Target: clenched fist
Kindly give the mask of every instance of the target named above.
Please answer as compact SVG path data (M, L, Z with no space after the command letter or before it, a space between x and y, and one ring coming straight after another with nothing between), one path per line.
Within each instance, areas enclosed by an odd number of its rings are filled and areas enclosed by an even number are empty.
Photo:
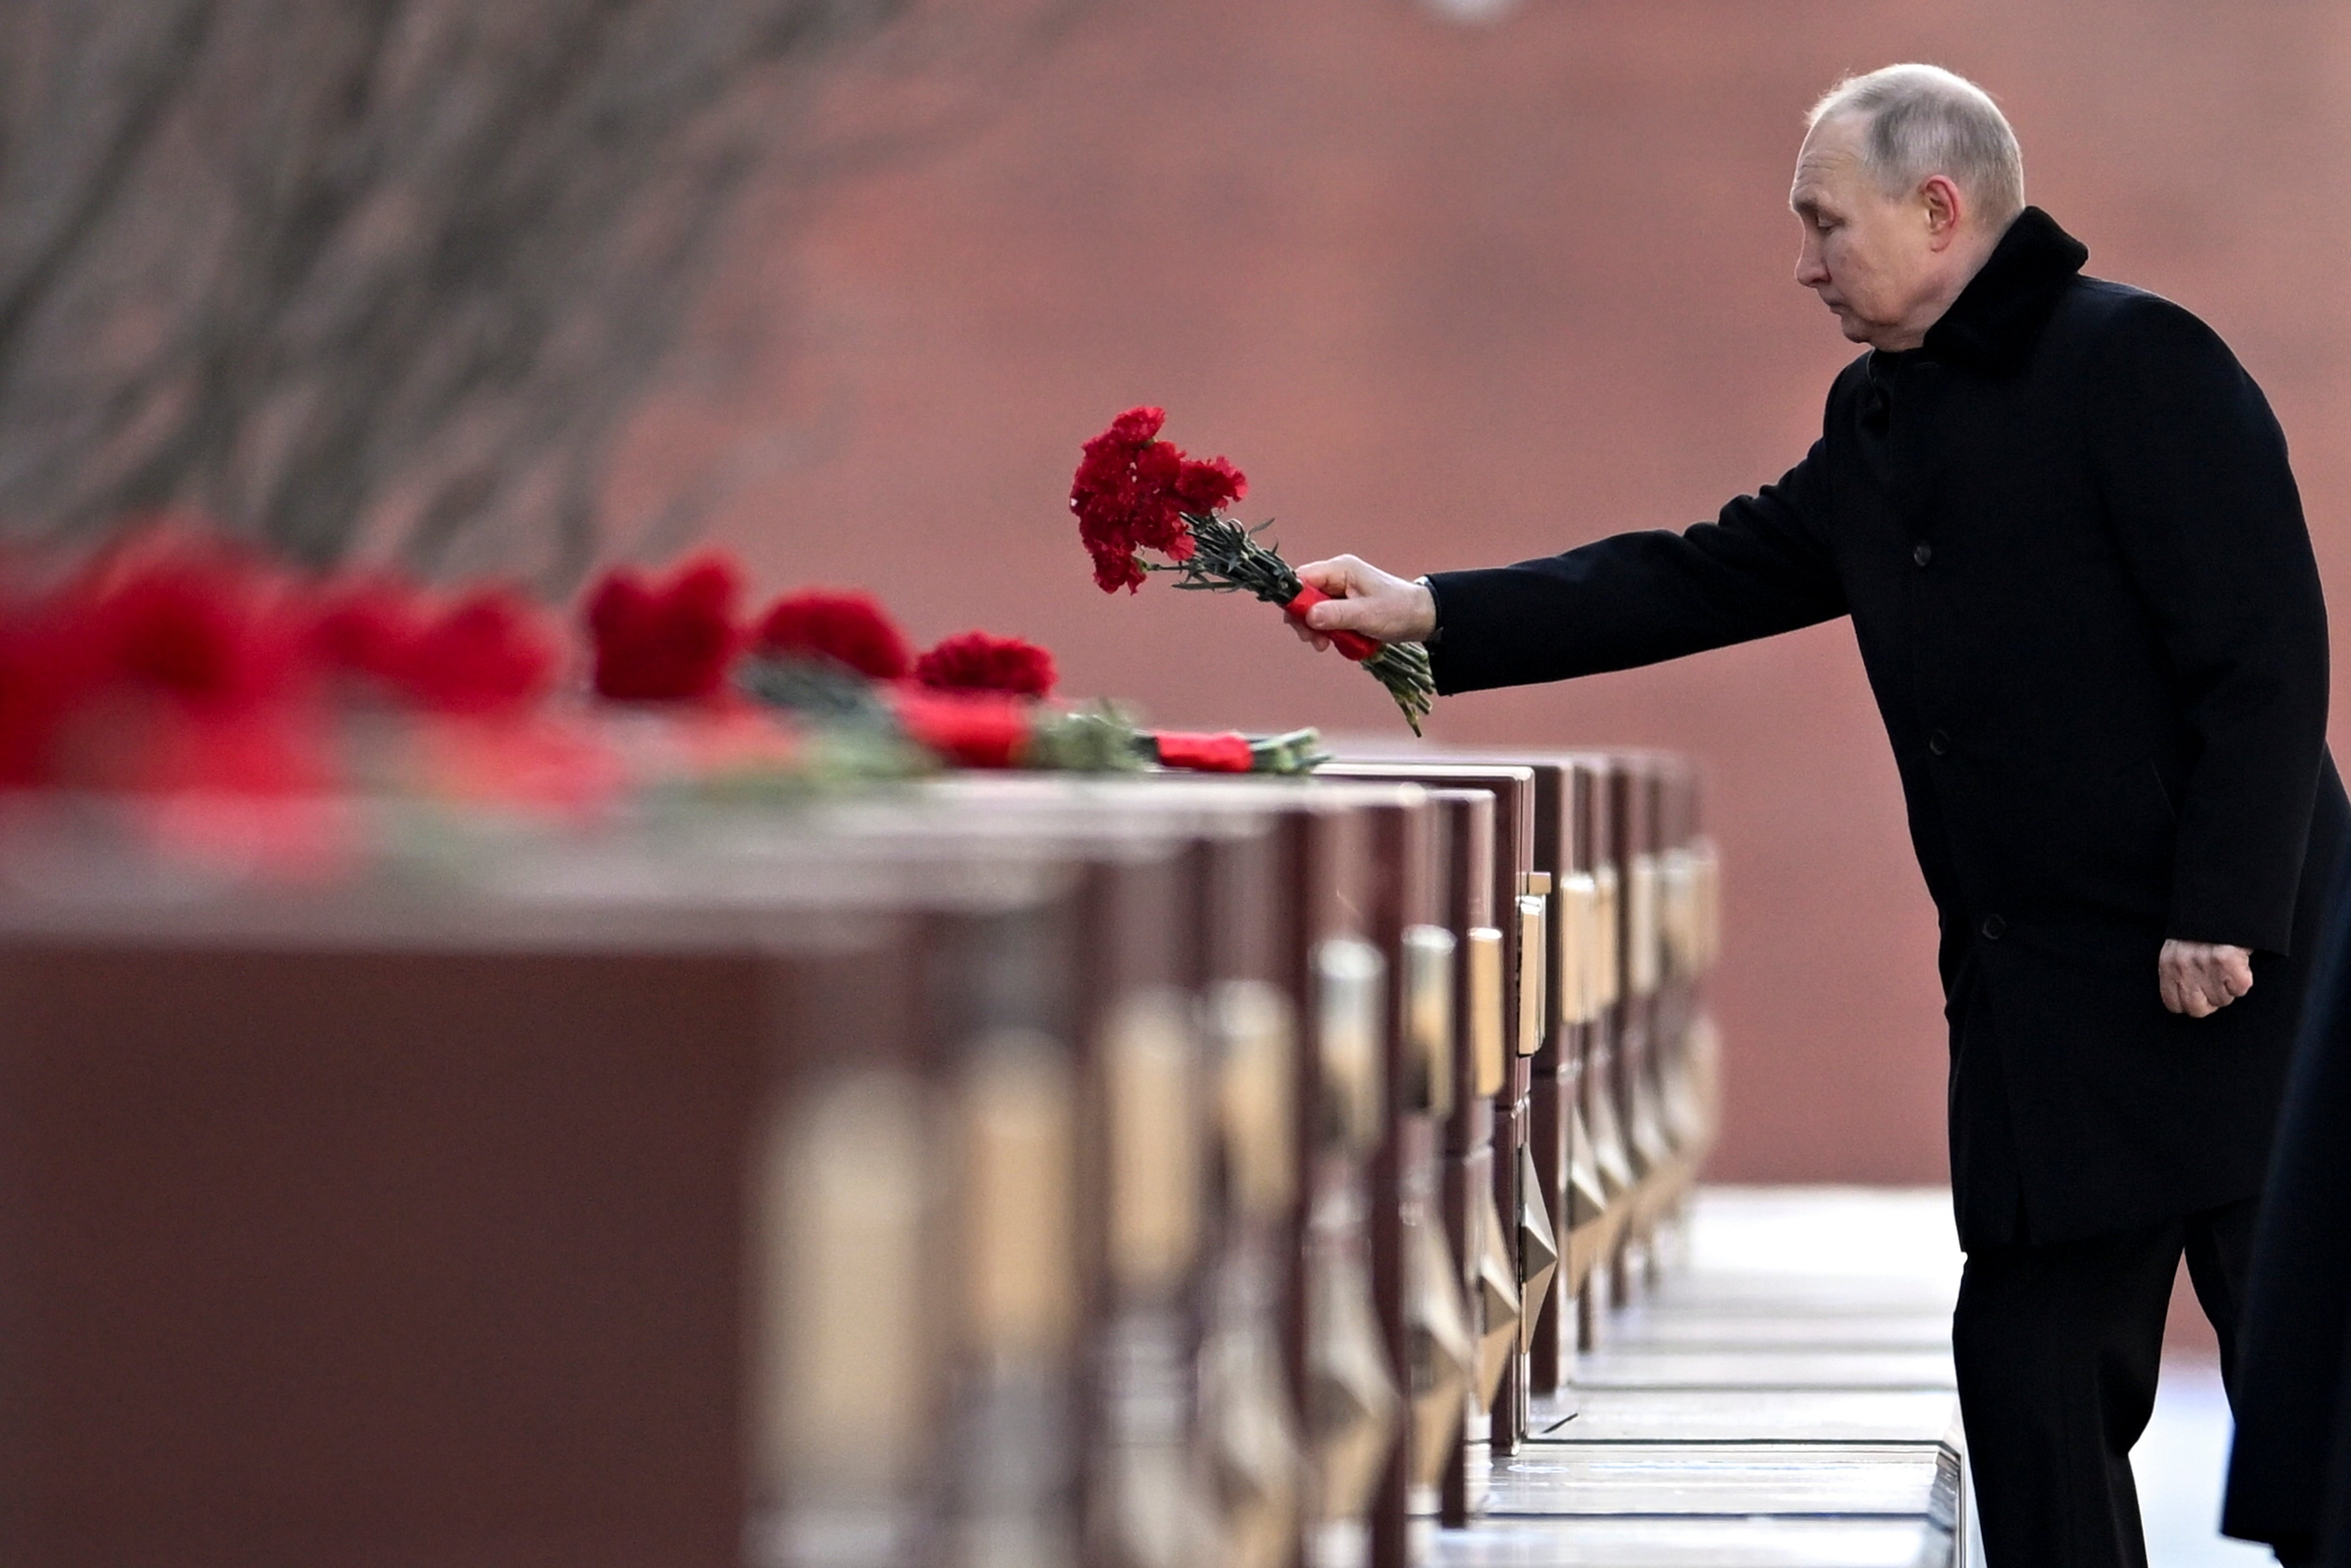
M2249 992L2253 983L2250 951L2239 946L2174 940L2165 941L2158 957L2158 986L2163 1004L2168 1010L2198 1019L2207 1018Z
M1385 643L1426 641L1436 630L1436 601L1426 586L1389 574L1349 554L1297 567L1300 580L1331 596L1331 601L1311 607L1302 623L1294 618L1290 623L1299 635L1320 650L1329 647L1328 632L1350 630Z

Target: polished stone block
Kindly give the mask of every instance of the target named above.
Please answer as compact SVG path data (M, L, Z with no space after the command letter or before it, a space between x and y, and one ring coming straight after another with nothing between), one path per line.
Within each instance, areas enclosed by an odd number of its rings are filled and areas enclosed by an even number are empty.
M1947 1541L1938 1560L1920 1528L1913 1521L1859 1519L1812 1520L1728 1518L1577 1520L1573 1525L1502 1519L1445 1536L1432 1560L1447 1568L1918 1568L1922 1561L1950 1561Z
M1762 1350L1703 1351L1620 1345L1584 1356L1577 1366L1577 1386L1582 1389L1782 1388L1795 1390L1870 1388L1956 1388L1949 1350L1861 1350L1778 1347Z
M1949 1346L1949 1312L1880 1313L1743 1313L1698 1309L1641 1311L1637 1309L1620 1317L1620 1337L1645 1348L1661 1350L1755 1350L1791 1347L1824 1351L1945 1351Z
M1802 1515L1924 1517L1936 1511L1940 1445L1933 1441L1876 1444L1822 1442L1747 1443L1550 1441L1533 1445L1497 1465L1490 1480L1492 1515L1562 1516L1651 1515Z
M1922 1434L1938 1433L1955 1418L1956 1396L1940 1389L1812 1390L1796 1399L1782 1389L1751 1388L1727 1390L1581 1390L1565 1399L1537 1407L1536 1440L1768 1442L1805 1440L1870 1443L1920 1440Z
M1947 1329L1959 1268L1946 1195L1824 1189L1714 1190L1698 1194L1687 1228L1687 1255L1637 1307L1614 1314L1604 1346L1580 1359L1573 1385L1532 1404L1530 1443L1490 1464L1489 1513L1468 1530L1433 1533L1425 1560L1449 1568L1511 1564L1642 1568L1949 1568L1958 1562L1969 1507Z

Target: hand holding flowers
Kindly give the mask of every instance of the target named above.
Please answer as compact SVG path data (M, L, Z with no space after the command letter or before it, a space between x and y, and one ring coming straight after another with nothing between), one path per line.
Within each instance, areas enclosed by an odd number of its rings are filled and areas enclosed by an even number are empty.
M1434 593L1423 583L1398 578L1349 554L1297 568L1299 579L1325 597L1291 621L1293 631L1319 649L1329 647L1334 638L1354 632L1384 642L1427 643L1437 629Z

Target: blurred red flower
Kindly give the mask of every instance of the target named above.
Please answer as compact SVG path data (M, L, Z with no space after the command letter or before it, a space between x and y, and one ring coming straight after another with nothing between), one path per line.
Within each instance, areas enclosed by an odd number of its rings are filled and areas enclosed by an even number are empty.
M316 793L332 774L297 624L283 612L284 584L253 560L210 543L162 535L141 540L34 601L14 605L0 698L8 781L168 794L284 795Z
M419 705L444 713L483 715L513 713L535 704L550 687L557 670L558 652L536 608L512 589L486 588L466 595L422 629L412 643L401 675L401 686Z
M330 674L357 677L386 699L452 715L512 713L539 699L553 685L559 652L538 610L517 591L495 587L479 589L445 606L434 606L416 588L397 579L379 578L332 589L311 612L301 641L308 654Z
M66 613L61 605L22 598L0 601L0 789L31 788L54 780L60 738L68 717L99 682L101 663L91 617Z
M253 570L229 560L193 555L145 563L97 586L89 612L104 678L110 682L170 696L193 708L217 713L240 711L286 693L301 674L298 644L277 622L261 613L259 582Z
M330 675L355 676L392 689L401 682L403 667L421 632L426 613L418 591L405 580L391 578L373 578L328 587L308 608L301 639L305 653Z
M825 657L875 680L896 680L907 675L911 654L905 638L872 599L862 593L809 591L778 599L761 617L754 636L754 645L760 653Z
M1041 698L1051 692L1058 676L1050 652L1021 639L999 637L977 630L945 639L920 657L914 665L914 678L924 686L938 689L996 693Z
M391 576L321 588L301 585L214 541L163 533L137 540L43 593L0 593L0 788L49 785L173 795L209 792L239 796L309 794L330 787L338 771L320 697L322 679L358 677L386 699L447 715L507 713L546 692L559 654L538 613L515 592L486 589L442 608Z
M586 617L594 645L594 683L597 693L610 699L633 701L705 700L720 692L741 639L734 618L740 591L740 571L729 558L712 553L688 560L665 580L650 582L630 568L608 571L589 598Z

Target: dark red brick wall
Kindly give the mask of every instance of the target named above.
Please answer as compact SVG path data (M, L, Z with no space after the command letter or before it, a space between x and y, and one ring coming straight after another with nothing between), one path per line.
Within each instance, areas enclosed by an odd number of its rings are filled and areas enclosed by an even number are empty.
M747 477L716 525L770 585L852 581L881 586L920 637L980 625L1050 643L1072 692L1125 695L1170 723L1374 729L1393 724L1374 685L1333 658L1310 657L1259 608L1150 589L1113 601L1093 591L1061 506L1077 442L1128 402L1165 402L1177 441L1237 459L1294 560L1350 549L1406 573L1546 553L1617 528L1687 524L1801 456L1845 347L1818 303L1790 282L1797 234L1783 204L1804 107L1843 70L1926 57L1977 77L2005 102L2026 148L2031 194L2094 247L2093 269L2179 298L2218 326L2269 391L2292 436L2324 564L2343 601L2351 351L2341 193L2351 155L2351 10L2310 0L2265 5L1813 0L1530 0L1499 27L1449 26L1405 0L1162 0L1102 7L1048 58L1005 82L1002 108L977 130L840 188L810 226L759 236L729 266L716 314L730 349L636 432L616 494L632 507L734 454ZM1717 1172L1736 1178L1939 1179L1944 1060L1928 908L1907 850L1895 779L1846 629L1839 624L1662 669L1443 704L1432 733L1460 741L1631 742L1683 747L1706 759L1729 875L1729 940L1715 998L1729 1046L1730 1118Z

